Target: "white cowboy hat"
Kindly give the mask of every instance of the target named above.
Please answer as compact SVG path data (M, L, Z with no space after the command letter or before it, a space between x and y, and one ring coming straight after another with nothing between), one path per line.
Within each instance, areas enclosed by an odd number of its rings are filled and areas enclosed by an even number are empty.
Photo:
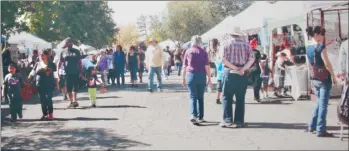
M149 41L149 42L153 42L153 41L157 42L158 41L154 38L150 38Z
M239 26L233 26L232 30L228 33L232 35L243 36L244 34L241 30Z

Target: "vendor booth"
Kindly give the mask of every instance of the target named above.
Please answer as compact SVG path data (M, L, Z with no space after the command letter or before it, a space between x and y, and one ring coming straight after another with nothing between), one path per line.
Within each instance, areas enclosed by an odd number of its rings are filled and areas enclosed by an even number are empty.
M11 34L8 40L8 43L11 44L15 44L22 49L19 50L22 51L24 52L22 53L30 53L31 51L36 49L41 51L42 50L52 48L52 44L38 37L28 33L24 32L19 32L21 33ZM30 52L27 52L28 51Z
M287 69L286 74L286 79L285 83L291 86L291 94L293 98L297 100L301 95L308 94L310 87L309 78L307 73L308 69L304 67L305 65L305 48L311 37L308 37L305 30L309 26L313 26L320 25L326 28L326 32L325 41L328 52L328 54L335 72L338 73L339 62L338 61L338 47L339 49L338 39L343 39L348 36L348 1L329 1L325 2L317 1L281 1L275 3L273 10L277 12L273 19L267 21L267 30L270 46L269 52L270 62L272 69L275 62L277 52L283 50L285 45L290 45L291 47L292 59L299 61L294 64L296 65ZM338 87L333 89L332 95L336 96L340 94L342 90ZM306 78L303 77L307 74Z

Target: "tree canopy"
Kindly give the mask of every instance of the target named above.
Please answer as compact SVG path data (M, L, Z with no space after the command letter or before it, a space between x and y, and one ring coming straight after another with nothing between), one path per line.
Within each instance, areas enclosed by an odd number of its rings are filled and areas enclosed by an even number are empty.
M152 16L150 20L150 36L155 37L162 40L169 39L181 41L185 42L190 40L191 36L196 35L201 35L213 27L220 22L225 18L230 15L234 16L252 4L252 1L248 0L236 0L232 1L173 1L169 2L167 7L168 11L166 15L160 21L158 16Z
M103 1L40 1L30 2L31 5L24 5L29 3L14 1L1 1L2 9L1 26L6 28L0 32L5 34L12 30L22 26L24 30L36 35L48 41L60 41L67 37L71 37L84 43L96 47L103 47L115 41L116 25L111 17L112 10L108 7L107 2ZM16 21L19 17L23 17L22 20L26 22L26 24ZM7 14L2 14L4 10Z
M136 45L138 40L139 34L138 32L135 24L127 24L129 25L122 26L120 27L120 31L117 37L118 41L118 45L119 44L128 49L131 45Z

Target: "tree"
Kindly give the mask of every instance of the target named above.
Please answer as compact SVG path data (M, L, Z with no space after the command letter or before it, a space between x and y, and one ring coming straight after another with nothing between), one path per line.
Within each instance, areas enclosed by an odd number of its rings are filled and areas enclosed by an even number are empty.
M136 45L138 40L139 34L138 32L135 24L128 24L128 25L120 27L120 31L117 38L118 40L118 44L122 45L122 46L127 48L131 46L132 45Z
M35 34L44 39L48 41L54 41L61 40L68 37L78 40L85 44L91 45L98 48L103 47L116 40L114 38L117 31L115 29L116 25L111 17L112 10L108 7L107 2L101 1L46 1L44 2L36 2L33 8L34 10L26 15L26 17L29 21L30 32Z
M225 18L230 15L234 16L236 15L251 5L253 1L249 0L232 0L228 1L209 1L211 8L210 6L210 11L212 15L223 20Z
M137 28L140 34L140 36L146 36L148 33L148 29L146 28L148 28L147 24L148 26L147 21L147 16L146 16L142 14L142 16L141 14L139 18L138 16L137 23Z
M25 23L25 22L18 20L21 16L25 14L26 11L30 10L30 2L16 1L2 1L0 2L1 4L1 34L6 35L4 36L8 37L10 33L14 32L18 32L24 30L28 30L28 28Z
M150 32L147 37L149 37L146 39L150 39L148 38L152 37L160 41L162 41L168 39L167 33L164 25L162 21L161 23L159 16L157 15L150 15L149 18L150 21L149 22L150 26L149 24L149 32Z

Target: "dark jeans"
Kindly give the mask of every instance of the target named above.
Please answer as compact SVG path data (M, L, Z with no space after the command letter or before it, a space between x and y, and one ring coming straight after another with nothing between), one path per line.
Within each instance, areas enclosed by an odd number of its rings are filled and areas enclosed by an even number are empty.
M22 99L19 97L13 94L9 94L8 93L7 98L9 102L10 112L12 121L13 120L17 120L17 115L20 116L22 116ZM18 95L20 95L19 93Z
M312 114L312 118L309 125L309 129L314 130L316 130L318 135L326 132L326 125L327 109L330 96L330 92L332 87L332 84L329 82L325 83L320 81L314 80L311 81L313 89L315 90L315 94L317 97L317 103L314 109Z
M115 71L114 73L113 69L109 69L108 76L108 84L110 80L112 84L115 84Z
M261 77L260 76L261 72L259 71L252 71L251 73L251 77L253 84L254 98L256 99L260 99L260 92L262 81Z
M125 83L125 78L124 74L125 76L124 70L120 71L116 70L116 77L117 85L120 85L120 79L121 77L122 85L126 84Z
M190 109L191 115L195 117L201 119L199 120L203 119L204 115L204 95L206 84L206 74L196 73L189 73L191 72L187 73L186 78L187 85L190 95Z
M47 114L53 113L53 108L52 95L52 91L48 90L42 90L42 89L38 91L41 103L42 112L44 116L49 115Z
M181 74L182 67L182 63L177 62L176 65L178 72L178 76L182 75Z
M236 101L235 114L234 123L244 123L245 103L245 96L247 88L248 82L248 77L246 76L241 76L237 74L229 73L229 71L225 71L223 81L223 103L222 101L223 107L223 120L227 123L232 124L233 122L233 113L232 100L234 95L235 95Z
M171 62L169 62L169 64L167 68L167 76L171 76L170 75L172 71L171 69L172 65L171 67Z

